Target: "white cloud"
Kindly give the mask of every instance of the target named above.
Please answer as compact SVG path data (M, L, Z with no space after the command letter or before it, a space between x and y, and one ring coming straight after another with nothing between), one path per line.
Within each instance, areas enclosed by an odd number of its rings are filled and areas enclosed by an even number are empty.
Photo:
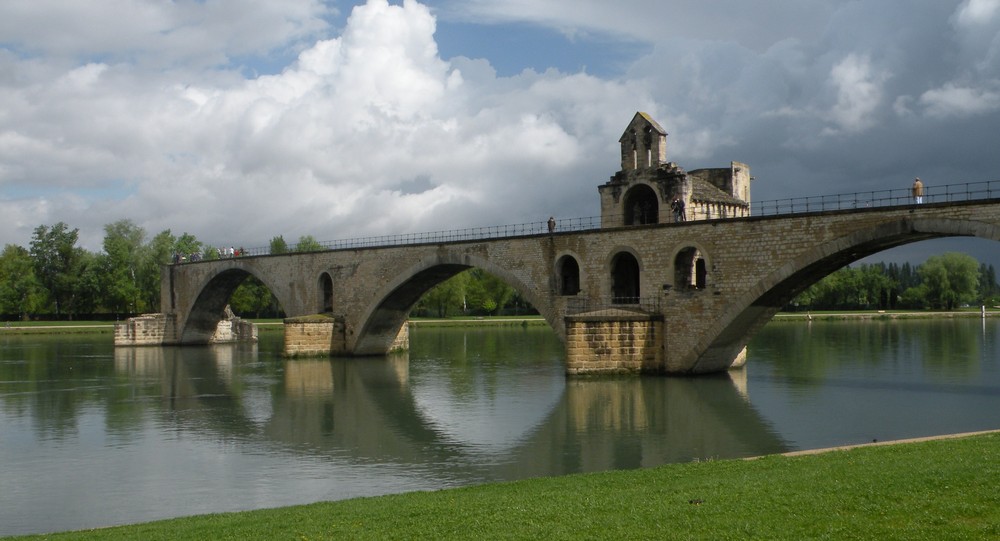
M935 118L966 117L1000 111L1000 93L977 88L960 87L948 82L944 87L929 90L921 95L919 101L926 109L928 115Z
M988 39L966 40L958 29L978 28L979 36L998 22L990 3L888 0L777 2L656 2L612 3L482 2L460 3L371 0L355 8L335 34L327 24L329 9L317 0L284 2L186 1L162 4L125 0L104 0L83 11L71 2L13 0L0 9L0 213L6 218L0 241L27 244L34 226L62 221L79 228L88 248L99 248L103 224L130 217L153 234L167 228L217 244L262 245L278 233L291 240L308 233L322 240L372 234L406 233L597 214L597 189L618 167L617 138L636 110L647 111L669 131L668 157L688 169L723 166L733 159L749 163L757 179L756 200L881 187L919 170L922 176L951 175L978 181L990 158L982 134L997 123L997 68ZM559 29L585 41L589 32L648 42L616 78L556 70L520 70L510 77L498 76L489 59L440 54L436 28L460 16L478 22L517 21ZM275 61L292 49L292 59L259 76L232 59L260 53L260 62ZM951 118L948 132L921 129ZM962 149L962 159L948 159L947 145ZM531 57L534 50L504 52Z
M729 41L760 50L788 38L807 38L821 32L829 14L840 4L839 0L802 0L791 2L780 0L757 0L753 2L734 2L726 0L632 0L626 3L597 0L561 0L540 2L529 0L446 0L441 2L443 16L469 20L503 22L509 21L534 23L554 27L572 38L586 32L605 34L636 41L659 42L666 38L678 38L717 41Z
M283 0L279 2L264 0L180 0L172 2L150 2L142 0L102 0L98 2L80 2L60 0L6 0L0 11L0 34L5 44L12 44L28 54L72 58L106 57L116 61L136 61L160 66L181 63L200 65L226 64L235 56L260 53L297 43L327 28L325 18L333 13L322 0Z
M991 22L1000 15L1000 0L965 0L956 12L958 23L964 26L977 26Z
M830 81L837 91L837 101L830 111L829 118L838 127L832 131L859 132L870 128L876 121L875 113L883 100L882 84L889 78L889 74L877 70L872 67L870 58L865 55L849 54L846 58L834 65L830 74Z

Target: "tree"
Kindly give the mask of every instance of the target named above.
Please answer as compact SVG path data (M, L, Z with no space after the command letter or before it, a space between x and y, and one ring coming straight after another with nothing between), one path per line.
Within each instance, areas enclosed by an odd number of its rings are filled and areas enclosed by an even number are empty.
M417 311L424 310L434 314L438 317L445 317L451 313L462 311L469 279L469 271L464 271L440 283L427 292L421 299L416 307Z
M242 315L251 315L256 318L260 318L263 313L278 313L277 300L267 286L254 276L249 276L239 285L230 298L230 305L235 314Z
M503 281L495 276L477 268L469 271L470 277L470 282L467 289L467 293L469 305L481 308L488 314L493 314L505 307L508 302L513 296L514 290Z
M270 248L269 253L273 255L284 254L289 252L288 246L286 242L283 238L284 237L280 235L271 239L270 244Z
M167 229L154 236L143 251L141 260L138 266L138 281L140 290L142 310L147 310L151 312L160 312L160 293L161 271L162 266L173 262L175 254L180 254L176 249L177 238L172 235L171 231Z
M30 314L39 311L43 308L46 297L44 290L35 273L35 268L30 253L22 247L8 244L0 255L0 313L18 314L19 319L27 319Z
M998 286L996 279L996 273L993 265L982 263L979 269L979 279L978 298L983 305L995 305L997 302L997 298L1000 293L1000 286Z
M310 235L304 235L299 238L294 251L299 252L310 252L323 250L323 246Z
M44 288L48 291L57 316L61 315L64 307L71 296L76 277L71 272L75 258L79 255L75 248L78 237L78 229L69 230L67 224L59 222L51 227L40 225L34 231L30 247L30 253L34 262L36 274Z
M186 257L190 257L196 254L202 254L207 247L193 235L186 232L176 239L175 246L175 252L180 255Z
M126 218L105 226L105 236L103 241L104 255L104 268L105 272L103 281L105 293L104 299L110 309L116 313L128 313L146 310L144 299L149 297L142 292L142 274L140 267L147 256L144 244L146 234L144 230Z
M931 307L953 310L963 303L975 301L978 287L979 275L978 263L976 259L966 254L950 252L939 256L932 256L922 265L918 267L917 272L926 288L926 300Z

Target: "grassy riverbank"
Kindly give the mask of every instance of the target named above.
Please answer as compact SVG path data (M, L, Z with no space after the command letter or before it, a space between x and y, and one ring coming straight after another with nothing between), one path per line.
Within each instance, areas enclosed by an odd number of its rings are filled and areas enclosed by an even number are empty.
M33 537L61 540L168 539L172 540L235 539L667 539L998 539L1000 530L1000 432L958 438L889 445L868 446L824 453L677 464L650 469L544 478L430 492L421 492L246 512L197 516L129 526Z

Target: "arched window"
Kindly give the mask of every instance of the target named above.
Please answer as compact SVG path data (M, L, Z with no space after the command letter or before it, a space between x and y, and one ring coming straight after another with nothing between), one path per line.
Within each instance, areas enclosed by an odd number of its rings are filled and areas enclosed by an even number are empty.
M333 308L333 280L329 273L324 272L320 278L320 289L322 297L320 300L321 312L332 312Z
M687 247L678 252L674 262L674 287L680 289L703 289L707 283L707 269L706 262L699 250L693 247Z
M625 252L620 252L613 258L611 267L612 293L612 302L618 304L638 304L640 295L639 277L639 263L632 254Z
M558 272L558 288L559 294L565 296L576 295L580 289L580 274L579 265L575 258L570 256L563 256L559 261L557 266Z
M639 184L630 189L624 198L624 203L625 225L634 225L653 224L658 223L658 201L655 191L647 185Z

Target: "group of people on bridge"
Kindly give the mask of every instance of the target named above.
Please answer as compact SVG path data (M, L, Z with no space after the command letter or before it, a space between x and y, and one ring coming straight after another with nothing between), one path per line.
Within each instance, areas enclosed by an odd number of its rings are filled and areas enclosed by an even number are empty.
M198 252L187 254L175 253L173 256L173 264L188 262L196 262L205 259L218 259L239 257L247 254L244 248L224 247L216 249L210 247L206 253Z

